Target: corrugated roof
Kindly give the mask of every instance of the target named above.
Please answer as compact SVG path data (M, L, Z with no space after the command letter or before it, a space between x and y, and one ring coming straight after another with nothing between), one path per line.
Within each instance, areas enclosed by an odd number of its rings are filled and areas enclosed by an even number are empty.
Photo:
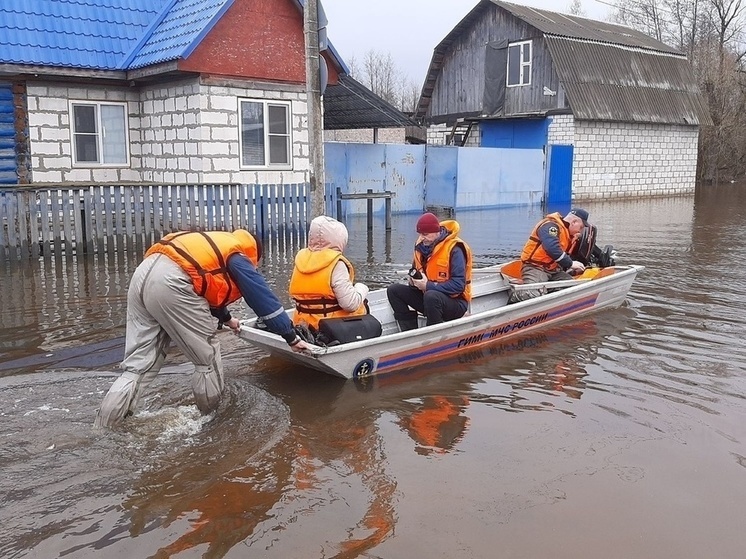
M680 55L595 43L562 37L547 36L546 41L559 78L565 89L570 106L575 117L579 119L666 123L695 125L700 124L711 124L710 117L686 58Z
M149 35L142 45L138 46L130 61L125 61L125 67L129 70L171 60L187 57L235 0L176 0L160 22Z
M711 124L710 117L686 58L675 49L636 30L624 26L567 15L496 0L481 0L435 48L415 114L416 119L424 119L445 58L454 43L476 23L493 4L541 31L547 41L555 68L567 95L573 114L580 119L614 120L690 124Z
M338 84L327 86L324 96L324 129L328 130L417 126L409 117L373 93L363 85L347 75L341 75Z
M139 40L163 7L169 4L171 0L86 0L64 1L36 0L1 0L0 5L0 63L110 70L115 70Z
M10 64L96 70L129 70L187 57L232 4L236 0L0 0L0 64ZM333 59L344 73L349 71L335 49L329 41L328 47ZM304 0L293 0L297 8L303 13Z
M499 0L491 0L492 3L503 8L532 26L547 34L583 39L599 42L612 43L670 53L679 53L675 49L639 31L629 27L575 16L558 13L510 3Z

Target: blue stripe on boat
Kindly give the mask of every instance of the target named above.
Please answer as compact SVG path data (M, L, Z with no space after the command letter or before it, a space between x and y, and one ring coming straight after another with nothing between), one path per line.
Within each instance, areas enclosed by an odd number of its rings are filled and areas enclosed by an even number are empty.
M457 349L460 341L465 337L461 335L457 338L451 339L437 345L422 349L411 350L403 354L396 354L390 357L383 357L379 360L376 372L398 367L417 361L423 358L430 357ZM547 323L588 308L592 308L597 301L598 293L577 301L570 304L566 304L542 313L535 313L527 317L488 328L474 335L484 334L512 323L530 319L537 316L547 315L547 319L542 324ZM469 346L471 348L495 342L504 336L497 336Z

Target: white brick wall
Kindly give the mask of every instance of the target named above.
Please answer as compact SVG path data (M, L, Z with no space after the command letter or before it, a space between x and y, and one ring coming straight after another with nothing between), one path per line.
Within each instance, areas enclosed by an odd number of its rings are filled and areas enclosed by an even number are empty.
M31 83L27 83L27 95L30 147L32 155L32 169L31 178L34 183L47 182L89 182L97 180L102 176L112 182L132 180L130 167L90 168L72 166L72 147L70 131L69 100L86 101L99 101L108 99L119 102L127 102L127 110L131 127L139 122L137 111L139 97L135 90L123 88L115 93L111 90L100 87L84 88L52 83Z
M304 124L308 121L305 92L265 90L231 85L211 85L194 80L165 88L157 87L142 90L143 113L152 106L152 119L164 134L146 135L143 147L143 180L157 182L234 182L238 183L275 182L281 177L286 182L303 182L308 180L309 166L308 134ZM293 169L281 171L242 170L240 164L238 105L238 98L291 101L291 113ZM172 157L185 154L189 157Z
M324 131L324 141L359 143L373 143L374 139L374 131L371 127L366 129L336 130ZM405 128L382 128L378 130L378 143L382 144L386 143L401 144L405 143Z
M695 192L698 140L698 127L690 126L583 121L575 121L575 142L573 172L573 197L578 200L675 195Z
M553 145L572 145L575 143L574 132L574 119L573 115L555 115L551 117L548 132L548 144Z
M698 140L698 128L689 126L586 121L574 120L573 115L556 115L551 118L548 137L549 144L574 145L573 182L573 198L577 200L638 197L692 193L695 187Z
M451 131L452 127L449 127L445 124L439 124L427 127L427 145L446 145L446 137Z
M68 86L55 83L32 83L27 86L29 127L32 158L32 182L141 182L233 182L237 183L307 182L310 170L307 104L304 89L282 91L275 88L266 90L235 85L214 85L195 79L175 83L146 87L141 89ZM130 163L126 166L72 167L69 108L70 99L127 102L130 140ZM240 166L238 117L238 97L243 98L291 101L293 169L280 171L242 170Z

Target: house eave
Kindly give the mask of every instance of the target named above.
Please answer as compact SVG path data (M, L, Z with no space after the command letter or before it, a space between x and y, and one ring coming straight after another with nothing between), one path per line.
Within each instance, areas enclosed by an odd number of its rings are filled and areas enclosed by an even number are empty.
M36 65L8 64L0 64L0 77L14 79L38 78L51 77L49 78L86 79L121 81L127 81L127 75L125 71L109 70L100 70L79 68L63 67L55 67Z

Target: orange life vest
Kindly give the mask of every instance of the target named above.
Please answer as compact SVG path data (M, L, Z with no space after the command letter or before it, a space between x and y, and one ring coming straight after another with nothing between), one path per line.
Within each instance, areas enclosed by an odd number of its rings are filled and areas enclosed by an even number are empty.
M304 321L311 327L318 329L319 321L323 318L331 318L366 314L366 309L364 304L354 311L347 311L340 307L331 286L333 270L339 260L347 266L350 276L350 281L354 282L354 270L352 264L338 251L331 249L324 249L315 251L305 248L299 251L295 259L295 266L291 277L289 289L290 295L294 300L296 309L293 319L294 325Z
M557 269L559 265L544 249L538 237L538 229L548 222L552 222L557 225L558 233L558 239L562 250L569 253L573 240L567 227L564 223L560 213L553 213L548 215L535 226L524 247L521 256L521 261L544 269L548 271L552 271Z
M470 247L457 236L461 226L454 220L446 220L439 224L448 231L448 235L436 245L427 260L426 265L423 266L422 255L418 250L414 250L414 266L419 270L424 270L428 280L440 283L450 280L450 256L454 247L458 246L464 251L466 263L465 276L466 284L463 293L450 295L451 298L464 298L468 303L471 299L472 267L472 255Z
M164 254L176 263L190 276L195 292L206 299L211 307L220 308L240 298L242 294L228 273L226 264L229 257L236 253L245 254L255 267L258 261L256 240L253 244L253 249L244 246L232 233L223 231L214 231L210 232L178 232L167 235L148 249L145 255Z

